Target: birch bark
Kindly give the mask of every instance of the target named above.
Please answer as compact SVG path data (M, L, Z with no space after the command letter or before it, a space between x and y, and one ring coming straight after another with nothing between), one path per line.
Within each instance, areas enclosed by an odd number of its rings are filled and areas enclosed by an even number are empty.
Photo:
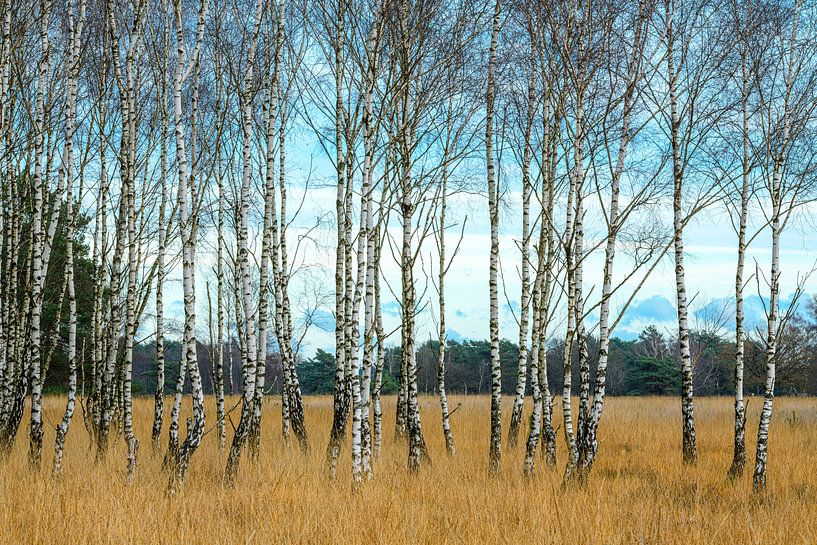
M191 457L200 444L205 428L204 396L197 358L195 272L196 231L197 215L195 205L196 200L187 161L186 141L182 116L183 112L181 95L183 82L192 71L194 75L192 85L195 89L198 85L200 54L209 2L202 0L199 9L195 48L186 71L183 66L186 56L183 35L183 23L180 0L174 0L177 46L177 62L174 81L174 109L176 157L178 172L178 190L179 228L182 239L183 289L184 299L184 325L182 362L190 378L193 403L192 425L188 426L186 437L176 453L168 484L168 492L171 496L184 481ZM193 207L188 204L188 192L192 195ZM196 95L194 91L193 106L194 113L196 108Z
M676 294L677 303L679 355L681 367L682 389L681 401L683 442L682 446L683 462L694 465L697 461L697 451L693 399L692 365L689 342L689 332L684 260L683 226L684 227L682 203L683 197L683 174L680 135L680 122L677 100L677 78L674 57L675 53L673 24L674 2L666 1L667 73L667 83L670 103L671 117L670 135L672 151L673 173L673 222Z
M487 73L487 84L485 142L486 165L491 239L489 269L490 340L491 354L491 403L489 460L488 464L489 474L496 474L500 468L501 456L501 367L499 355L499 329L497 271L499 255L499 240L498 233L499 225L498 208L499 188L495 176L493 143L496 55L500 26L501 2L497 0L494 7Z
M168 119L166 97L169 49L169 22L167 18L167 6L165 6L164 34L163 39L164 55L161 73L162 77L159 85L161 118L160 164L161 188L161 193L159 209L156 292L155 296L156 316L156 378L157 382L154 394L154 413L151 440L154 451L158 450L163 420L163 411L165 368L164 339L164 310L163 301L165 270L165 260L167 229L166 223L167 187L167 155Z
M745 256L747 247L746 237L750 188L751 163L749 133L749 108L750 76L747 46L743 33L747 31L743 29L740 36L741 88L742 138L741 185L738 236L737 261L735 279L735 366L734 370L735 388L734 410L735 414L733 459L727 475L733 479L742 476L746 461L745 436L745 408L743 392L744 356L744 300L743 296Z
M41 57L38 65L37 88L35 100L34 139L34 178L32 220L32 258L31 309L29 330L30 372L32 386L31 399L29 462L33 469L38 470L41 463L43 434L42 425L42 401L40 329L42 306L42 291L44 282L43 259L44 236L42 222L44 202L46 187L43 161L44 157L45 114L44 101L46 80L50 61L49 21L51 16L51 0L42 0L40 6L40 31Z
M598 449L597 430L603 409L605 393L611 329L609 324L610 310L610 301L613 291L613 270L617 238L621 225L619 206L621 181L628 149L632 139L631 118L636 97L637 86L644 75L641 68L645 34L650 9L643 0L639 4L639 8L629 65L629 72L622 99L622 118L617 158L610 185L609 209L606 214L607 220L607 236L605 244L605 259L599 315L599 345L592 410L588 407L580 418L579 427L582 432L582 439L579 444L580 478L585 479L592 467ZM583 378L589 391L589 376Z
M447 455L452 456L456 455L456 449L453 434L450 426L449 409L445 383L446 369L446 345L447 341L445 299L445 277L448 266L446 259L445 239L447 194L447 171L444 166L441 184L438 244L439 255L438 288L438 308L439 316L438 321L439 325L438 334L438 360L437 383L441 412L442 426Z
M257 0L256 5L252 33L249 46L246 70L241 95L242 119L242 180L239 207L238 235L239 271L244 314L243 325L243 365L242 406L239 424L234 435L225 470L224 482L233 486L237 473L242 449L245 445L250 431L254 405L256 382L256 332L252 301L252 288L250 278L248 241L248 215L250 203L251 163L253 74L257 43L263 12L263 0Z
M344 55L345 21L347 8L345 0L338 0L335 33L333 42L335 82L335 143L336 152L335 163L337 178L336 207L337 235L335 270L335 326L336 362L333 407L333 421L326 455L329 477L335 479L337 463L348 418L348 401L349 393L346 380L347 350L346 322L348 318L346 314L346 287L344 282L346 275L346 254L350 251L346 243L346 235L347 177L346 152L344 148L344 68L345 59Z
M80 63L80 48L87 4L86 0L81 0L76 21L72 12L69 16L70 38L70 59L68 84L68 99L66 105L66 149L64 153L64 165L66 180L66 214L68 222L66 232L66 253L65 276L67 287L69 310L69 329L67 353L69 375L66 407L61 421L56 430L55 447L52 475L57 477L61 472L65 438L72 420L76 402L77 384L77 303L74 274L74 250L73 245L76 225L73 190L74 174L73 140L75 128L75 114L77 98L77 81ZM83 194L80 189L80 199Z
M531 50L531 71L528 84L527 109L525 120L522 165L522 218L521 261L520 265L521 273L520 313L519 330L519 350L516 392L509 425L508 439L510 446L515 446L517 441L521 422L527 382L528 361L529 357L528 347L530 304L530 205L532 190L530 171L532 154L531 138L535 111L535 54Z
M786 204L783 183L783 179L789 157L792 128L792 104L795 79L800 60L796 58L798 35L799 11L800 5L799 0L794 4L792 29L788 48L789 56L786 66L783 94L782 129L778 149L769 149L773 163L771 184L768 188L772 209L770 221L772 245L769 285L769 301L766 338L766 377L764 391L764 400L760 416L756 447L756 458L753 479L753 487L755 491L765 491L767 482L767 461L768 439L773 407L780 322L779 314L780 285L780 255L781 235L785 224L784 213L788 217L794 204L793 199Z

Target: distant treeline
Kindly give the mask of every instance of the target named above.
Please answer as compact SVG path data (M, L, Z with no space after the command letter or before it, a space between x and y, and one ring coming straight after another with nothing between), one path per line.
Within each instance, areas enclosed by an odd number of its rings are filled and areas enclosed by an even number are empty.
M650 325L634 341L612 338L607 379L608 393L612 395L675 395L680 393L680 374L674 339ZM778 362L777 394L817 395L817 322L812 304L806 315L794 317L784 330ZM691 338L694 364L694 387L697 395L731 395L734 387L734 341L711 333L693 332ZM460 394L488 394L490 387L490 343L486 340L449 340L447 344L447 391ZM297 370L304 394L329 394L333 393L335 358L331 352L319 348L312 357L298 359ZM750 339L745 344L745 388L747 393L762 394L765 374L765 347L762 342ZM134 357L133 385L135 394L153 393L155 386L155 346L147 343L137 347ZM417 349L418 385L422 393L435 393L439 342L429 339ZM501 340L502 392L509 395L516 390L519 346L510 340ZM553 338L548 347L548 377L551 391L562 391L564 340ZM237 346L225 347L225 358L233 364L225 366L225 388L227 393L239 393L241 385L240 353ZM387 394L396 392L400 361L400 347L387 347L382 392ZM173 392L177 378L181 347L179 341L165 341L167 366L165 380L166 391ZM205 392L212 393L212 362L209 345L199 343L198 356ZM267 357L267 385L270 392L280 392L282 372L278 355L274 353ZM56 368L50 376L53 386L58 387L61 374ZM594 360L597 353L597 340L591 336L589 349ZM573 364L573 384L578 385L578 363Z
M674 340L663 334L655 327L649 326L634 340L611 339L606 391L612 395L680 395L681 380ZM811 340L808 330L815 328L807 322L799 320L789 326L783 340L785 346L780 356L776 389L778 394L800 394L817 395L817 343ZM694 387L697 395L729 395L734 393L734 342L712 334L694 332L691 337L694 362ZM486 340L448 340L446 354L446 388L449 393L470 394L487 394L490 390L490 343ZM305 393L331 393L334 382L334 355L319 349L315 356L300 362L297 369ZM765 376L765 345L748 339L745 346L745 391L762 395ZM417 349L418 385L423 393L435 393L439 342L429 339ZM503 394L512 394L516 388L519 350L517 344L503 339L500 344ZM557 392L562 390L564 339L552 339L548 347L548 378L551 391ZM400 347L392 347L386 351L383 392L390 393L396 390L400 361ZM573 363L573 386L578 389L578 362ZM590 355L597 355L597 339L590 337ZM591 381L596 380L591 370Z

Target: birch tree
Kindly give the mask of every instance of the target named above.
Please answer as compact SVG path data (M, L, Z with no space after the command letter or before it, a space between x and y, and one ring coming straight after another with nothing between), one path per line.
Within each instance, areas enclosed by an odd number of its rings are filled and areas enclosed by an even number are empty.
M791 10L776 10L771 14L774 24L773 39L770 50L773 59L768 69L758 76L760 111L764 133L762 168L763 180L771 209L768 217L771 240L771 261L769 275L765 279L769 292L766 338L766 375L763 404L759 421L753 482L755 491L765 490L769 432L772 415L776 372L777 355L781 330L780 287L781 267L780 258L781 236L796 209L814 189L808 173L814 166L807 129L815 120L817 101L811 91L817 81L817 72L810 60L814 56L812 27L809 23L814 14L813 9L807 8L798 0Z
M737 235L737 258L735 277L735 360L734 364L735 396L734 444L732 461L728 473L730 479L739 478L743 473L746 460L745 438L744 363L745 340L744 321L745 257L750 242L759 234L759 230L752 234L747 232L749 215L750 201L755 191L752 175L755 160L750 121L753 116L753 110L750 104L756 79L753 74L757 56L750 51L750 43L757 47L761 44L754 43L760 35L760 26L754 12L755 7L752 2L747 2L743 8L733 1L732 6L732 23L735 30L737 55L740 69L739 78L740 150L736 149L734 155L739 156L739 174L734 193L736 197L733 202L726 201L734 210L734 214L730 213L733 227ZM737 214L737 222L732 219Z
M552 105L562 103L562 89L554 84L555 78L551 50L547 41L555 38L547 30L545 14L534 10L531 18L530 39L535 50L538 70L543 92L542 105L542 137L539 163L541 183L539 198L542 208L539 223L539 234L536 252L537 256L537 267L531 296L532 302L532 332L530 372L533 407L531 414L524 466L525 475L530 476L534 471L536 450L541 437L543 458L550 468L556 465L555 432L552 423L552 402L547 373L547 352L548 330L556 305L553 299L556 292L554 285L558 277L557 260L559 254L554 213L557 191L556 184L557 146L559 139L558 130L561 124L561 109Z
M138 142L138 126L137 97L138 91L137 60L142 48L143 21L145 6L141 1L133 12L133 24L126 50L124 67L121 62L117 18L113 0L107 0L108 29L110 33L110 46L115 78L118 87L122 123L119 154L119 175L121 179L120 212L117 229L117 245L121 248L127 247L127 275L125 305L124 358L121 369L120 387L124 437L128 450L128 480L132 479L136 471L138 447L138 441L133 431L132 408L132 386L131 379L137 308L137 258L136 169L136 158ZM111 343L108 365L110 371L114 366L118 343ZM118 297L118 291L112 290L112 297ZM117 254L122 254L123 250L118 248ZM118 269L115 276L122 277Z
M335 154L334 161L337 182L336 201L335 209L336 213L337 233L334 277L335 281L335 344L336 364L333 409L333 421L327 453L327 464L330 477L335 478L338 458L350 411L351 383L351 368L347 366L350 360L347 351L347 307L351 305L351 294L347 292L346 278L347 274L346 268L351 256L346 234L352 227L347 225L347 207L351 206L346 193L352 194L346 187L352 182L346 178L351 167L348 162L351 158L346 137L349 122L344 103L345 69L345 22L348 8L345 0L337 0L333 22L325 24L326 29L331 32L332 64L334 75L334 144ZM351 271L347 273L351 279Z
M242 449L245 445L251 428L251 421L255 403L256 371L256 338L249 265L248 230L248 217L251 175L252 103L254 87L253 71L259 34L263 13L263 1L257 0L249 39L245 71L240 97L240 102L242 113L242 176L238 218L238 266L240 278L241 299L244 311L242 329L243 333L242 368L242 404L240 420L234 435L226 466L224 480L229 485L234 484Z
M370 479L372 474L371 433L369 422L369 404L374 346L375 325L374 321L375 275L379 273L379 263L375 262L376 254L375 247L377 243L373 226L373 203L376 135L380 124L374 115L374 96L379 70L384 18L382 5L378 2L366 40L363 71L365 75L362 122L364 154L362 169L360 229L358 235L357 262L357 282L353 312L353 332L358 332L357 317L359 300L364 297L364 332L362 362L362 376L358 379L357 358L357 335L353 335L352 376L353 416L352 431L352 461L353 483L358 486L364 476Z
M522 229L520 245L521 255L521 281L519 335L519 349L517 383L508 434L508 441L511 446L516 444L519 432L527 382L528 344L531 290L530 281L530 243L531 239L530 212L531 199L533 186L531 178L532 146L532 135L534 119L536 111L536 87L535 40L531 28L530 68L525 105L526 112L523 123L523 149L521 161L522 193Z
M295 218L288 215L286 155L287 145L287 134L289 126L291 94L295 89L296 79L304 59L306 42L302 35L298 44L293 36L298 29L285 30L288 14L284 1L278 7L277 38L282 53L289 53L281 61L280 74L277 87L279 109L278 148L278 176L279 210L273 218L272 233L273 243L272 262L275 285L275 331L282 363L283 375L282 391L286 400L288 419L287 423L295 434L302 452L308 450L308 436L304 420L304 405L296 368L292 320L292 309L289 292L291 267L287 241L288 225ZM277 216L278 227L274 221Z
M194 204L192 213L188 198L188 193L195 195L195 190L190 185L190 174L188 170L182 103L182 84L193 73L193 88L198 87L200 55L209 2L202 0L199 9L194 50L188 60L184 39L181 0L174 0L174 13L176 28L177 57L175 70L173 103L175 127L176 159L178 171L178 188L179 228L182 241L183 285L185 315L183 341L183 351L180 374L187 373L190 378L193 400L193 412L192 425L188 427L186 438L175 454L168 487L170 494L174 493L177 485L183 482L192 456L200 443L205 429L204 395L198 365L196 341L196 303L195 280L196 224L195 197L191 198ZM194 91L192 108L195 116L197 95ZM185 61L189 62L188 67L183 66Z
M265 128L266 134L266 160L265 184L263 192L264 202L261 257L259 283L258 322L258 340L256 356L255 387L249 445L252 458L257 459L260 446L260 432L267 353L268 337L270 282L270 264L277 267L274 261L279 242L272 240L277 222L275 176L275 127L278 120L279 98L279 86L283 41L283 26L280 20L282 16L280 5L274 4L275 15L274 36L267 36L269 43L269 72L266 76ZM289 422L287 394L285 389L283 406L286 410L282 418L284 429L288 430ZM278 273L273 273L276 282L275 291L280 289ZM272 18L272 3L268 7L268 19ZM276 314L275 319L281 318ZM251 345L250 350L256 349ZM284 348L279 347L282 353ZM284 438L288 439L287 432Z
M706 173L696 169L701 163L701 149L715 124L724 112L723 104L715 99L720 92L714 81L724 53L723 31L708 23L716 14L717 5L711 2L691 3L680 0L664 0L663 18L658 25L666 52L664 57L665 71L661 80L667 100L658 99L663 129L670 143L673 187L673 244L678 322L678 345L682 384L681 406L682 420L682 458L685 463L695 464L697 460L697 446L693 400L693 366L689 343L688 302L684 261L684 228L694 216L720 198L719 180L706 178Z
M650 3L642 1L634 12L609 10L610 20L615 33L610 39L617 44L630 43L629 54L619 60L613 57L612 48L608 60L610 73L626 73L624 80L616 81L614 74L609 79L613 81L612 100L603 107L604 126L618 124L619 135L616 148L611 147L617 143L605 141L603 155L608 158L609 182L609 206L599 203L604 215L607 231L604 243L604 263L598 325L599 343L595 382L591 407L589 371L589 364L582 375L581 397L578 426L579 476L585 479L593 465L598 447L596 434L603 409L606 390L606 377L611 334L632 300L667 250L660 238L652 238L636 231L628 231L634 217L656 198L658 190L655 182L662 163L643 173L645 181L629 185L625 203L621 207L622 179L625 173L630 146L651 120L650 115L639 115L645 88L643 82L650 74L645 74L644 59L652 7ZM626 272L622 281L614 283L613 274L617 245L621 244L620 234L626 235L625 241L632 267ZM630 280L634 282L627 301L618 311L618 316L611 322L610 302L613 294L626 286ZM600 198L603 193L600 182L596 180L596 191ZM625 29L622 33L618 33L619 28ZM639 116L633 121L634 113Z
M67 86L66 117L64 163L66 182L66 213L67 217L65 279L67 285L69 312L69 326L67 354L69 375L66 407L61 421L57 428L55 442L55 448L52 475L57 476L61 471L65 438L72 420L76 403L77 385L77 304L74 271L74 254L73 243L76 221L74 203L74 166L73 145L77 96L77 83L80 61L82 36L87 4L86 0L81 0L76 17L69 11L69 56ZM82 187L79 188L79 203L82 197ZM70 10L74 7L69 4Z
M17 185L14 181L12 157L12 115L11 70L12 12L10 2L4 2L3 7L2 45L0 52L0 132L5 160L0 166L6 174L6 183L0 185L2 207L0 211L0 253L5 257L0 264L8 278L0 292L0 300L3 310L0 314L0 459L8 455L23 412L17 410L15 400L24 398L25 393L20 396L16 391L25 387L15 376L20 373L20 360L16 357L17 333L16 306L8 303L17 297L17 271L19 231L19 202Z
M499 326L498 303L497 272L499 256L499 185L496 179L494 160L493 140L496 60L497 47L500 28L501 2L497 0L493 12L487 75L485 137L485 151L491 238L489 270L489 295L490 317L489 321L491 352L491 401L489 462L488 466L490 475L499 471L501 457L501 367L499 357Z
M51 0L43 0L40 4L40 39L41 55L38 67L37 90L35 99L34 140L34 176L32 222L32 246L31 314L29 328L30 372L32 387L31 402L29 460L34 469L39 469L42 453L42 404L40 325L42 306L42 292L45 275L43 269L43 249L47 233L43 232L43 202L46 191L44 168L44 116L45 86L49 68L50 41L49 36L49 21L51 17Z
M164 9L162 40L162 53L159 89L159 104L161 119L160 169L161 183L161 199L159 205L157 264L155 304L156 339L156 389L154 393L154 415L151 440L154 451L158 448L162 429L165 373L164 332L164 308L163 301L165 273L165 261L167 238L166 213L168 190L166 180L168 176L167 155L167 138L169 119L167 108L167 87L168 59L170 51L169 9L165 4Z

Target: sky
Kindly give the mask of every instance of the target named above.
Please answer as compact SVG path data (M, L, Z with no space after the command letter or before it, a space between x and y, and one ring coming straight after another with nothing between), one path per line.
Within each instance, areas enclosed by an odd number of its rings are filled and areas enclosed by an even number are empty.
M315 183L307 189L290 188L290 210L300 209L290 228L288 240L294 271L290 290L295 328L300 329L305 310L320 306L313 314L315 322L306 332L300 354L308 358L319 348L334 352L333 288L335 231L334 224L335 189L328 183ZM446 234L449 257L459 238L461 222L468 216L460 246L446 277L446 318L449 339L487 339L489 330L489 296L488 289L490 234L486 200L482 195L453 195L449 202L449 220L452 226ZM726 334L733 325L736 253L736 236L724 209L715 207L699 215L685 231L685 266L692 327L704 327L718 321ZM644 328L652 324L669 336L677 331L674 267L671 251L647 277L612 335L624 339L635 339ZM520 272L521 195L510 190L504 194L500 228L500 336L516 342L519 338ZM815 268L817 257L817 235L810 224L811 210L804 207L786 228L781 244L781 297L783 309L789 304L802 278ZM746 322L750 331L763 326L768 295L767 279L771 253L769 230L762 230L749 247L746 260ZM433 237L424 240L420 259L415 268L416 289L423 309L418 316L418 343L436 337L437 320L436 267L436 245ZM399 327L400 268L395 258L400 252L385 250L383 254L382 312L387 333ZM213 259L207 252L200 252L197 259L199 270L197 276L199 335L207 335L206 283ZM587 257L584 270L587 306L598 301L603 263L601 250ZM170 319L183 319L180 270L173 270L166 288L166 315ZM636 220L652 230L669 229L671 207L665 203ZM633 290L632 281L611 299L611 318L615 320ZM589 208L586 233L588 247L602 234ZM628 259L620 251L615 263L617 279L630 269ZM761 223L762 213L758 205L750 217L750 233ZM817 293L817 277L811 276L802 283L806 293ZM564 320L557 316L550 334L563 335ZM590 310L586 324L592 332L598 319L598 311ZM399 241L399 225L390 225L390 236ZM399 344L399 329L389 336L389 344ZM151 318L143 324L143 334L150 334Z
M290 288L294 327L299 330L306 312L314 317L314 324L305 332L301 355L310 356L319 348L334 352L335 180L335 169L313 136L300 134L289 141L287 157L289 229L288 248L293 271ZM462 239L446 277L446 319L449 339L487 339L489 334L489 270L490 228L486 195L471 191L448 196L446 247L450 258L462 230ZM696 216L684 230L685 267L691 327L707 327L717 317L726 336L733 327L737 237L724 206L717 203ZM519 330L522 201L518 171L503 164L500 227L500 336L517 342ZM623 339L635 339L644 328L652 324L669 336L677 332L674 263L671 250L644 281L612 334ZM786 226L781 243L781 307L787 307L800 283L807 294L817 293L817 275L810 275L817 265L817 231L813 222L817 204L803 205ZM757 232L746 253L745 290L747 327L752 331L765 323L765 305L769 298L767 281L771 258L771 234L764 226L766 204L761 195L752 202L748 225L749 234ZM437 337L436 242L431 236L425 240L414 273L421 310L417 319L419 343ZM382 310L386 332L394 331L386 342L399 345L400 287L399 242L402 228L396 220L388 226L392 245L384 248L382 259ZM214 233L202 229L203 236L213 239L199 245L197 257L198 337L208 338L206 283L214 287ZM585 259L584 278L587 315L586 328L595 333L599 313L593 307L599 300L603 267L603 244ZM666 196L629 221L647 232L670 233L672 223L672 205ZM182 321L183 313L180 266L169 272L165 291L166 319ZM586 248L602 240L606 230L597 201L587 199L585 226ZM616 320L642 277L638 274L611 299L611 322ZM630 271L630 260L619 246L614 268L614 286ZM154 327L149 305L140 333L145 340ZM260 234L257 226L250 229L250 246L260 255ZM564 318L557 314L549 334L564 335ZM258 216L264 204L258 190L251 201ZM481 182L481 160L468 171ZM557 223L564 214L562 199L557 206ZM359 208L359 195L355 195L355 209Z

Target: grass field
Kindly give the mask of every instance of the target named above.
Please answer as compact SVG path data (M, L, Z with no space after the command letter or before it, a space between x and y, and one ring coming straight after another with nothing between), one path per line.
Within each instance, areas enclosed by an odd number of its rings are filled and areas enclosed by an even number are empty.
M312 449L305 458L295 447L285 448L280 438L280 406L277 399L266 404L260 461L252 464L244 456L236 488L226 490L220 483L227 454L219 451L215 433L208 434L194 457L186 485L178 498L166 499L160 453L152 454L149 442L152 400L138 399L135 404L136 431L141 443L139 471L133 485L125 484L125 444L120 438L103 464L95 465L81 418L74 421L67 443L63 478L55 482L50 476L54 429L46 429L44 466L40 474L32 474L27 466L25 429L21 429L11 460L0 466L0 544L123 543L338 543L569 543L696 543L817 543L817 400L777 398L770 442L768 493L752 494L750 473L760 400L750 402L747 429L750 464L742 481L730 483L724 478L731 458L732 402L728 399L696 399L700 459L696 468L684 467L681 462L679 401L673 398L610 398L600 430L600 454L590 481L585 488L561 489L564 450L559 429L559 468L550 472L539 464L532 480L522 477L523 444L512 450L503 444L501 473L494 479L487 478L489 398L453 396L451 406L462 405L451 419L459 454L451 460L445 454L436 398L422 398L423 425L433 464L414 477L406 474L406 446L393 440L394 398L385 400L384 457L376 464L374 478L357 494L351 493L349 449L343 449L339 479L330 483L324 470L324 453L331 421L331 398L306 398L306 415ZM59 421L63 399L46 398L46 423Z

